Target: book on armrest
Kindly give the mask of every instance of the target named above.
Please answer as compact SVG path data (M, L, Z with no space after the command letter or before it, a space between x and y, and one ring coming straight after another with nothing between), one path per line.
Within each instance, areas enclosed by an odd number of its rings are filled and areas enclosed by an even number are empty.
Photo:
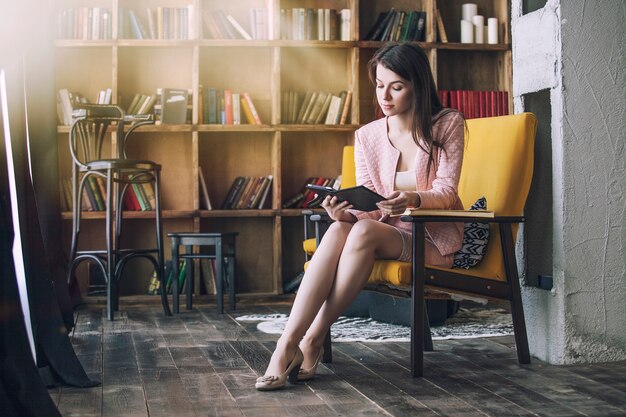
M392 216L432 216L455 217L457 216L462 217L487 218L494 218L495 215L493 211L481 210L463 210L441 209L429 209L411 208L407 208L402 214Z
M307 184L305 187L315 192L318 196L323 198L327 195L335 196L341 201L347 201L352 205L354 209L364 211L372 211L378 209L377 203L386 199L384 197L369 189L362 185L338 190L331 187L312 184Z

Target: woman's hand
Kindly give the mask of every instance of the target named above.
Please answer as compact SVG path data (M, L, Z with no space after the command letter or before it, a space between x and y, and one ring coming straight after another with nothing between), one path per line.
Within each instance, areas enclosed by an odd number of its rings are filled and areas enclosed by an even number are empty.
M402 191L395 191L388 196L387 200L382 201L377 204L383 216L402 214L407 207L419 207L421 202L418 192Z
M328 195L322 202L321 205L326 211L332 220L339 221L343 221L347 222L354 223L356 220L355 216L345 210L352 208L352 206L346 201L341 201L336 197Z

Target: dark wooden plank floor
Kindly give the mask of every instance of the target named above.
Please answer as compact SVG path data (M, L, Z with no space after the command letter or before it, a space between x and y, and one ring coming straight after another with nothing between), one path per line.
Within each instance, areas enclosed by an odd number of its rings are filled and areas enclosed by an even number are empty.
M235 321L238 315L257 313L288 313L288 303L273 303L253 306L251 302L243 303L236 312L218 316L212 304L200 305L175 317L165 317L155 302L127 302L122 299L121 310L114 322L107 322L103 305L91 304L77 310L77 325L72 337L74 348L88 375L103 382L101 386L87 389L56 387L49 391L64 416L165 417L210 416L409 416L626 416L626 362L568 366L553 366L534 359L530 365L518 365L512 337L435 341L435 351L425 354L425 377L413 379L409 376L409 343L334 343L334 363L320 366L317 378L305 384L290 385L284 390L273 392L258 392L253 387L256 377L262 374L273 349L276 336L258 332L255 323Z

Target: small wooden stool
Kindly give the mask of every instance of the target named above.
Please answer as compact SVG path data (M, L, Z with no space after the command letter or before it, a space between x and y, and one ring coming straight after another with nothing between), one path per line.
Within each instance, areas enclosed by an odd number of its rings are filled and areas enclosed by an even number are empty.
M179 313L179 285L177 277L179 276L179 259L215 259L216 275L217 314L223 314L223 284L227 268L230 279L228 284L229 298L229 306L231 310L235 310L236 274L236 253L235 242L238 232L218 233L205 233L182 232L178 233L167 233L172 242L172 266L174 279L172 280L173 308L173 313ZM185 283L186 293L186 307L189 311L192 307L193 269L193 262L187 262ZM214 254L193 253L193 246L206 246L214 248ZM184 246L186 251L182 254L178 253L180 246ZM224 264L227 259L227 265Z

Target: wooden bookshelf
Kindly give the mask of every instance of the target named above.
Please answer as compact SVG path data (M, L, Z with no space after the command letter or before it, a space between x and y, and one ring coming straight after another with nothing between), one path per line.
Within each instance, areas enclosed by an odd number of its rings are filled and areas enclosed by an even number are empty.
M216 0L90 0L85 6L110 10L110 39L59 39L55 41L57 87L80 92L92 100L102 88L112 88L112 101L126 109L135 93L154 94L157 88L183 88L192 90L192 124L141 127L131 140L129 151L133 156L155 160L163 165L162 184L164 216L164 233L176 231L238 231L238 291L243 295L282 293L282 283L296 276L302 269L302 222L299 209L282 209L282 203L299 191L307 177L336 177L340 172L342 147L353 143L353 131L374 119L374 92L366 73L366 63L383 43L363 40L379 13L390 9L426 11L425 39L420 44L429 56L440 89L478 89L511 91L511 52L509 36L509 2L505 0L476 0L480 14L500 20L500 44L460 44L459 24L462 0L246 0L227 2ZM348 125L285 124L281 119L281 91L349 91L353 93ZM352 17L348 40L294 40L281 38L281 9L290 10L294 8L320 8L349 9ZM134 10L148 27L147 7L185 8L192 5L193 15L187 19L189 39L131 39L119 26L119 10ZM209 87L250 93L262 121L261 125L224 125L201 123L201 93ZM204 17L207 12L220 9L233 17L250 31L248 16L251 8L264 8L268 14L266 39L211 39ZM262 210L220 210L221 204L236 176L274 176L269 201ZM123 279L122 294L140 294L146 291L151 270L138 262ZM69 177L71 168L67 142L68 126L58 126L59 178ZM129 212L124 215L132 234L150 234L152 212ZM198 166L202 167L214 210L202 210ZM438 43L434 15L439 8L450 43ZM57 0L58 10L85 7L83 0ZM64 243L68 248L72 213L64 212ZM88 229L103 221L102 213L86 212ZM95 230L83 233L98 240ZM171 249L166 238L166 258Z

